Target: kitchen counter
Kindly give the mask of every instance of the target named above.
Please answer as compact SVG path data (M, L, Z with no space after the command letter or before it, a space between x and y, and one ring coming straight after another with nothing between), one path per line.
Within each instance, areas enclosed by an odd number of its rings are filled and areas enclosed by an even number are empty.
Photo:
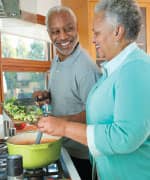
M20 128L16 129L16 133L20 133L28 131L32 131L37 130L37 126L35 125L24 122L24 121L17 121L19 122L20 122L20 126ZM12 121L10 117L4 112L6 111L3 111L3 120L6 120L11 122L10 125L10 127L14 127L16 125L13 125L15 124L13 123L18 122L16 121ZM21 127L22 125L21 124L26 124L25 125L25 126L21 128Z
M71 178L71 180L81 180L81 179L72 161L68 153L65 148L62 148L61 152L61 156L63 160L65 163L65 165Z

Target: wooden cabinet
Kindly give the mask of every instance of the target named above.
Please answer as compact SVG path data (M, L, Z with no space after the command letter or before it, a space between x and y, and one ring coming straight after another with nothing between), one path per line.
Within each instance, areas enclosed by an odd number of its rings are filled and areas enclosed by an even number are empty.
M74 11L77 17L78 21L79 38L80 40L81 45L88 50L90 49L89 46L90 48L89 35L92 33L90 32L89 34L89 15L88 4L88 0L61 0L61 4L69 7Z
M61 0L61 4L69 7L74 11L76 15L78 20L78 24L79 36L80 42L83 47L88 50L91 56L95 59L96 59L95 50L95 48L93 44L92 43L92 27L93 11L95 4L98 1L94 0Z
M78 20L78 25L80 41L81 45L88 50L88 51L95 61L97 59L96 56L95 48L92 42L92 35L93 37L92 28L93 15L95 4L99 1L97 0L77 0L73 1L69 0L61 0L61 4L67 6L71 7L77 16ZM150 54L150 21L148 20L150 17L150 1L148 0L137 0L139 4L142 9L143 17L143 23L141 31L137 40L137 43Z
M149 55L150 53L150 20L149 22L150 14L150 1L148 0L138 0L138 2L141 8L143 17L143 21L141 30L138 37L137 42L141 48L143 48Z

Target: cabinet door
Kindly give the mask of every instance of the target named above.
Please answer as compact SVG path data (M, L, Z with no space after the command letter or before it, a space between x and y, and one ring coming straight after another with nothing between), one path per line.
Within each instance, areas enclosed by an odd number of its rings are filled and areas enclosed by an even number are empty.
M146 8L142 7L141 6L142 16L142 23L141 30L136 41L139 47L145 51L147 51L146 35Z
M143 17L141 32L140 32L138 37L137 42L141 48L145 50L149 55L150 53L150 20L149 22L150 14L150 1L148 0L138 0L138 2L141 8Z
M88 38L89 48L89 52L93 59L96 61L97 58L96 53L95 47L92 41L93 37L92 27L93 23L94 11L95 4L99 1L96 0L94 1L89 1L88 6L88 12L89 10L88 16L89 14L88 19L88 36L89 40Z

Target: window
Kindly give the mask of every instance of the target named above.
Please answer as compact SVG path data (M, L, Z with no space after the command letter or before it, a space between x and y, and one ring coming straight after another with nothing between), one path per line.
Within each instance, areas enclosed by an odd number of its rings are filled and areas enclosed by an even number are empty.
M50 67L50 58L52 58L52 45L48 42L41 40L33 39L14 35L5 33L0 33L1 40L0 45L1 45L0 58L0 70L2 78L1 79L2 88L0 88L0 101L2 102L6 99L13 98L11 97L22 98L31 98L32 96L33 91L38 90L42 90L47 89L49 69Z
M1 35L2 39L2 43L1 41L2 47L2 58L11 58L31 60L38 60L43 61L48 60L47 47L47 42L39 40L28 38L18 36L2 33Z
M33 72L35 73L29 72L4 72L3 77L4 91L4 95L5 99L9 99L10 98L15 97L19 99L26 98L32 98L32 93L37 90L43 90L47 89L47 79L48 73L40 72Z

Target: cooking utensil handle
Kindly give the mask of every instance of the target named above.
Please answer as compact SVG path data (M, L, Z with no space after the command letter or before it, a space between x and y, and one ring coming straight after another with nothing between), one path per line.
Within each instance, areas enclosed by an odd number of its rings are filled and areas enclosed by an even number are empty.
M41 139L43 134L40 130L39 132L38 130L35 142L35 144L40 144ZM45 112L44 114L43 112L43 116L46 117L49 115Z
M43 134L40 130L39 132L38 130L35 142L35 144L40 144L41 139Z

